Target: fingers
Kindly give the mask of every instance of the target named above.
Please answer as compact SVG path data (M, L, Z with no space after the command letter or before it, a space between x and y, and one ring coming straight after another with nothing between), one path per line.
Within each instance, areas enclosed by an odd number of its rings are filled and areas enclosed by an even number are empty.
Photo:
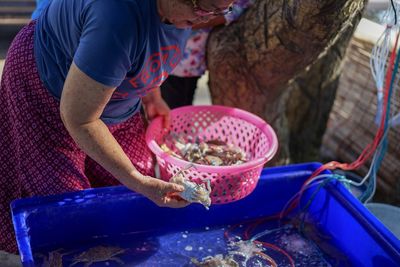
M187 206L191 203L181 198L178 193L179 193L184 191L184 187L180 185L172 183L166 183L165 187L164 188L165 194L163 197L163 202L160 206L174 208L182 208Z
M177 193L172 193L166 196L168 197L168 198L177 200L178 201L193 202L195 202L187 199L182 198L181 195L180 195Z
M152 107L151 106L149 107L145 105L144 104L144 109L146 118L150 121L153 119L154 115L154 111Z
M163 116L163 123L164 129L168 129L166 130L170 129L171 121L170 114L169 112Z
M170 109L164 100L163 99L159 105L159 113L162 117L163 115L163 123L164 129L169 129L170 127L170 120L171 122L170 113Z
M173 183L167 182L151 177L147 177L146 182L146 190L142 193L156 204L161 207L182 208L188 206L190 203L180 197L179 193L184 191L185 188L181 185Z
M173 183L166 183L163 190L164 193L171 193L178 192L176 193L182 192L184 191L184 187L181 185L180 185Z
M182 208L192 204L182 199L178 199L174 198L166 197L163 204L164 204L165 207L176 208Z
M187 206L191 204L191 203L183 199L178 195L175 193L176 194L171 194L158 198L152 199L152 200L157 206L161 207L178 208L182 208Z

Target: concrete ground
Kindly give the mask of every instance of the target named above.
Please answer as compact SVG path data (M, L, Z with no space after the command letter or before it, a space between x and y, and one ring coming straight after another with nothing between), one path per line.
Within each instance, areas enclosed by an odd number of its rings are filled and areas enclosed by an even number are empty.
M3 267L19 267L23 265L20 262L19 256L10 254L3 251L0 251L0 266Z

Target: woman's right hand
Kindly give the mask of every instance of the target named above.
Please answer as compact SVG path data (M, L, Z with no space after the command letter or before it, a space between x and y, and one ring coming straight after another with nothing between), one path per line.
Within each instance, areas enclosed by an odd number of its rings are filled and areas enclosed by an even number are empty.
M179 197L178 193L184 191L184 187L180 185L173 183L163 181L159 179L148 176L144 176L141 180L140 185L138 188L137 192L143 195L148 198L160 207L181 208L188 206L190 203L180 197Z

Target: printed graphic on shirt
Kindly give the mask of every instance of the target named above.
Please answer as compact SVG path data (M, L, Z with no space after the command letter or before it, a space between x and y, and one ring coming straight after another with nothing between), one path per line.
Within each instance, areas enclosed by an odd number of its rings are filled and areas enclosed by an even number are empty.
M111 100L120 100L135 97L142 97L154 89L158 87L167 79L168 75L175 67L179 63L181 56L180 48L176 45L170 45L172 46L162 47L160 52L155 52L149 56L140 72L135 76L133 78L128 75L114 93Z

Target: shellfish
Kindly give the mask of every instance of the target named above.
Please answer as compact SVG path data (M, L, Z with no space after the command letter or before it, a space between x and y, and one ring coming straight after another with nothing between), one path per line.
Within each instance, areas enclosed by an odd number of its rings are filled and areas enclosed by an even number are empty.
M164 143L159 146L165 152L173 156L193 163L214 166L226 166L242 164L248 161L246 154L242 149L226 142L214 139L206 141L200 141L199 137L194 138L189 136L185 137L175 133L171 133L164 138Z
M122 266L124 265L124 262L116 256L124 253L127 250L117 247L108 246L110 247L101 246L98 246L96 247L90 248L89 250L84 252L80 254L75 257L73 263L69 266L71 267L79 263L85 263L84 267L88 267L97 262L114 261L118 263Z
M188 169L192 167L192 165L180 171L171 178L170 182L178 184L184 186L184 191L178 195L189 202L194 203L199 203L203 205L207 209L209 209L211 202L210 194L211 192L210 180L206 180L206 184L198 184L189 180L184 176L183 171Z

